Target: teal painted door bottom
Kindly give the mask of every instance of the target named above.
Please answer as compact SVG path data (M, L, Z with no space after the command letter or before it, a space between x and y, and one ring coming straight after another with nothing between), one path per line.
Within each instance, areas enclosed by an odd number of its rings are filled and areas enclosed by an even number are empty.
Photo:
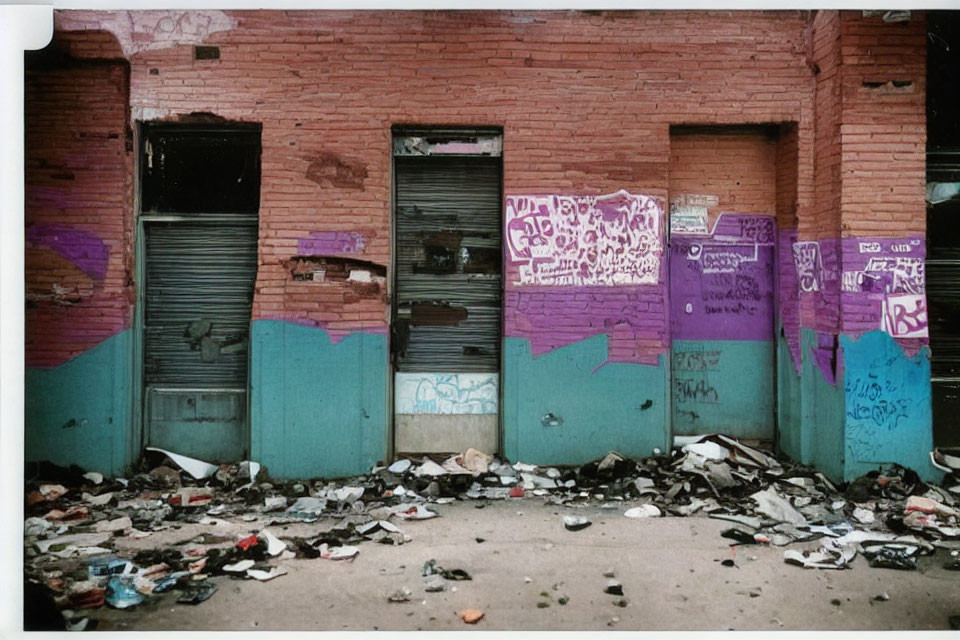
M676 340L672 347L673 435L695 435L713 433L722 433L735 438L773 440L775 431L774 356L774 342L729 340L728 341Z
M244 458L248 449L247 422L246 417L247 395L246 390L198 389L169 389L148 387L146 391L146 407L148 431L147 438L148 446L164 449L213 463L235 462Z

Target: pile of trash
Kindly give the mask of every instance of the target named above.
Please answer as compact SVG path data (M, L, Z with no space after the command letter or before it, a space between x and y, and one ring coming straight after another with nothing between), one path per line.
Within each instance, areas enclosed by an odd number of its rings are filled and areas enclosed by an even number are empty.
M444 459L400 459L347 481L276 481L253 461L218 466L167 451L150 448L133 477L109 479L80 469L41 465L27 478L24 532L26 578L47 588L74 629L88 624L78 611L106 605L123 610L159 593L176 590L178 603L198 604L217 592L216 577L269 581L285 574L283 561L295 558L347 561L356 558L364 541L400 545L412 539L395 523L438 517L430 505L463 500L506 500L532 497L571 508L623 509L625 517L706 516L731 522L721 535L733 544L786 546L817 541L817 549L784 549L784 561L809 569L843 569L862 553L873 567L915 569L918 556L943 548L960 555L960 459L941 456L936 461L949 470L943 487L923 483L914 471L895 466L881 468L842 487L831 483L823 474L722 435L682 438L672 452L636 461L614 452L578 467L553 467L503 461L473 449ZM187 523L209 526L209 532L178 544L125 555L116 550L118 540L144 538ZM320 523L310 537L291 537L276 533L278 526L291 523ZM432 565L423 569L435 591L454 573ZM589 527L590 519L580 515L565 515L563 525L572 532ZM960 569L956 557L948 568Z

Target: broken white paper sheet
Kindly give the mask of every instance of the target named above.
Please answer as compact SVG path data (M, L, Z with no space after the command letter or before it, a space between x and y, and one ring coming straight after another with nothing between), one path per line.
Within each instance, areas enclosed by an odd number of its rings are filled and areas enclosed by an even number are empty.
M199 480L207 477L215 473L220 468L216 465L158 448L150 447L146 447L147 450L163 453L195 479Z

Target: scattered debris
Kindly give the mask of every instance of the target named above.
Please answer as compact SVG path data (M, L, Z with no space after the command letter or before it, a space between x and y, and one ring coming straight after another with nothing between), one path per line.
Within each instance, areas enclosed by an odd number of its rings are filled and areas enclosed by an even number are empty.
M400 603L404 602L408 602L412 593L407 587L403 587L388 596L388 601Z
M606 584L604 591L605 593L613 595L622 596L624 595L623 589L621 584L614 579L610 579Z
M460 616L463 621L468 624L474 624L484 617L484 612L478 609L466 609L460 612Z
M427 457L402 459L341 482L274 480L254 461L218 466L154 448L128 478L110 478L73 468L27 481L24 517L25 577L54 590L61 610L133 605L156 594L177 590L185 602L202 602L215 592L206 577L271 580L287 572L277 564L292 558L352 561L363 543L405 544L412 537L396 526L400 520L408 521L413 535L418 521L439 517L430 505L475 499L477 508L499 499L537 499L558 507L596 507L618 511L630 518L700 515L732 523L720 533L733 545L816 545L804 550L784 549L784 562L813 569L844 569L861 552L872 567L915 569L918 557L942 548L960 552L960 460L942 454L935 460L949 470L941 487L923 483L914 471L889 464L845 485L835 485L814 469L774 457L721 434L679 439L674 450L636 461L616 452L577 467L547 467L503 460L475 450L437 460ZM133 554L118 552L120 537L139 538L188 523L201 524L219 535ZM425 591L456 590L447 583L472 578L464 569L445 569L432 560L423 565ZM295 538L283 533L287 523L326 523L310 538ZM592 525L587 516L562 514L563 527L574 532ZM945 567L960 570L960 559L954 557ZM78 562L85 565L83 574L69 573ZM605 577L616 583L612 569ZM738 567L730 558L722 565Z
M564 516L563 523L565 528L570 531L578 531L587 528L593 523L583 516Z

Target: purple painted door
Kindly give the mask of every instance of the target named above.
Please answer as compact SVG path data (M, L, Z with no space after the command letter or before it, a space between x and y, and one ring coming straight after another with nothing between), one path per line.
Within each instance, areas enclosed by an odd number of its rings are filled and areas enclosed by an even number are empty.
M741 438L772 439L775 427L774 380L774 261L775 221L769 216L722 214L709 235L673 235L670 244L670 279L673 431L675 435L722 433Z

